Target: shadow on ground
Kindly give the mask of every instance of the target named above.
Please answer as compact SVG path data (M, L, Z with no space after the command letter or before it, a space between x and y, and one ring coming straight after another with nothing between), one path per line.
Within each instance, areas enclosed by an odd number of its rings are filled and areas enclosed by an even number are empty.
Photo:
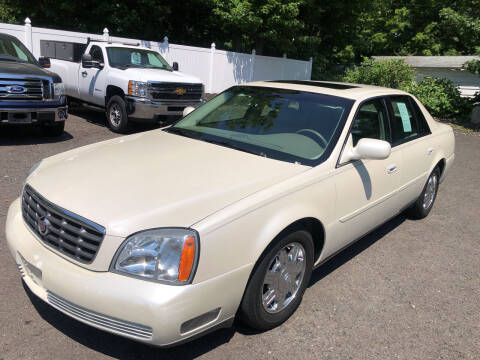
M55 143L67 141L73 139L73 137L70 133L66 131L60 136L54 137L50 137L43 134L41 128L37 126L22 126L0 126L0 145L29 145L42 144Z
M237 331L245 336L259 334L236 322L232 328L215 331L189 343L172 348L162 349L135 342L88 326L67 316L46 304L31 292L24 283L24 288L32 303L42 318L67 336L85 346L111 357L122 359L193 359L229 342ZM313 272L309 287L313 286L347 262L382 238L405 221L404 215L399 215L346 249Z

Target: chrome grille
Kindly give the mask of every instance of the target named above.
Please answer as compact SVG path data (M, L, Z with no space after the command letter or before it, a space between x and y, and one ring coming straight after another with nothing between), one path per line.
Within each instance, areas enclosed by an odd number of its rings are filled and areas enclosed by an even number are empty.
M26 78L22 79L18 79L0 78L0 100L44 100L44 89L48 95L49 93L49 85L47 80L44 85L44 81L39 79L30 79ZM46 89L43 88L46 84Z
M47 290L47 299L49 304L61 311L73 317L84 321L89 324L99 327L106 330L112 330L127 336L143 339L152 339L152 328L142 325L121 320L89 310L74 304Z
M81 217L51 203L40 195L32 188L26 184L22 198L22 212L25 221L44 243L52 247L66 255L82 263L91 263L95 257L98 251L105 234L105 229L99 225Z
M195 84L173 83L149 83L149 88L150 96L152 100L198 100L202 97L203 89L202 84Z

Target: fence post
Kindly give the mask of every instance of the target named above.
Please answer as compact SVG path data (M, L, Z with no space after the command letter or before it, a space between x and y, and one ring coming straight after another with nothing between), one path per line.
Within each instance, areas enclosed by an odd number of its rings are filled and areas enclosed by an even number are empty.
M210 64L209 75L207 87L207 92L209 93L213 93L213 73L214 65L215 51L216 47L215 43L212 43L211 45Z
M311 56L309 60L309 65L307 69L306 80L311 80L312 68L313 59Z
M28 49L33 53L33 49L32 32L31 20L27 17L25 20L25 44Z
M251 61L251 70L249 80L249 82L252 82L254 77L255 66L256 50L254 49L252 50Z
M162 49L164 53L162 54L167 61L167 63L170 59L169 58L169 41L167 36L164 36L163 41L161 48Z
M106 28L104 28L103 31L103 40L105 41L109 41L109 30Z

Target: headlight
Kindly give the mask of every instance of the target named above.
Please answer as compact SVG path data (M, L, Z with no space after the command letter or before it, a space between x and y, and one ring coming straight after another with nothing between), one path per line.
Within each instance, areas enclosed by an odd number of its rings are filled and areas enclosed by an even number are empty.
M141 97L148 97L148 84L149 83L130 80L128 84L128 94L132 96Z
M160 228L140 232L129 237L127 239L117 253L112 264L111 270L115 272L160 282L175 284L183 284L191 282L193 277L198 260L199 246L199 240L196 231L184 228Z
M65 94L65 84L63 83L54 83L53 86L54 98L58 98L57 99L61 96L64 96Z

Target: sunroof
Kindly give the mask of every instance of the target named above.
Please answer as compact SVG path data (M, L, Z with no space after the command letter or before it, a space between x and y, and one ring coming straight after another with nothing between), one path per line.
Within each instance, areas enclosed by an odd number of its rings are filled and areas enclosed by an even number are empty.
M282 80L274 81L276 80L271 80L268 82L284 83L293 84L304 85L321 87L326 88L336 89L343 90L347 89L358 88L358 86L343 84L324 82L318 81L287 80Z

